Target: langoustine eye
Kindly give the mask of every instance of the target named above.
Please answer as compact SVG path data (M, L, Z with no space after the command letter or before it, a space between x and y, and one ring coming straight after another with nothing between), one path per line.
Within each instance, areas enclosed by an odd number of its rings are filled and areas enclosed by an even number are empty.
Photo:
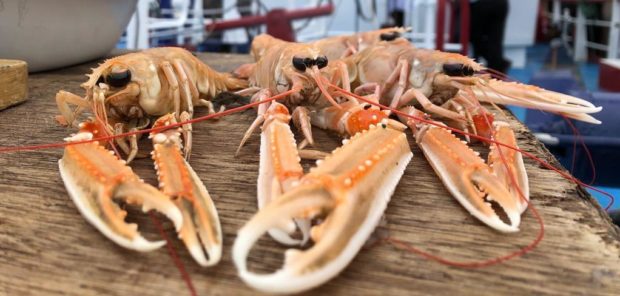
M473 76L474 72L473 68L467 65L466 65L459 63L455 63L451 64L444 64L443 67L443 71L446 75L451 76Z
M317 57L314 62L318 67L320 69L326 67L328 64L328 60L326 56L319 56L321 57Z
M293 57L292 61L293 65L298 71L302 71L302 72L306 70L306 68L310 68L316 65L319 69L326 67L328 65L328 61L327 57L323 56L320 56L315 59L309 58Z
M107 75L105 77L105 82L109 85L113 87L123 87L127 85L131 80L131 71L128 69L125 70L120 72L111 72Z
M294 57L293 56L292 62L293 66L299 71L303 71L302 72L306 70L306 65L305 60L304 58Z
M400 37L400 33L396 31L389 33L384 33L380 34L380 40L383 41L392 41Z

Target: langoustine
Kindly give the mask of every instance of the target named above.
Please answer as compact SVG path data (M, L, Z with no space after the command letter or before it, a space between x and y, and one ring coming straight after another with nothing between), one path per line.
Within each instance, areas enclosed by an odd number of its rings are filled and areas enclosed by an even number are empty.
M148 127L153 119L172 112L180 122L193 118L194 106L203 106L208 108L210 113L216 112L210 100L220 92L236 90L247 87L247 81L235 78L231 74L218 72L212 69L183 48L164 47L150 49L139 52L126 54L106 60L88 75L89 79L80 86L87 92L84 98L62 90L57 93L56 101L61 114L58 118L61 123L75 126L77 117L85 111L91 111L97 119L103 122L109 134L118 134ZM136 137L131 137L128 144L124 139L116 139L117 143L127 155L127 160L131 161L136 155L138 150ZM189 157L191 150L191 124L186 124L183 133L185 139L184 154ZM100 87L103 91L103 96L98 100L94 95L94 87ZM78 106L75 110L71 110L70 105Z
M602 110L584 100L530 86L496 80L485 74L478 74L485 68L470 59L458 54L415 48L404 38L391 41L381 42L341 61L347 65L346 74L350 77L342 79L351 82L351 87L359 94L373 92L378 102L417 117L431 119L426 115L417 111L415 107L422 108L465 132L511 144L516 148L516 140L513 132L506 123L494 120L494 116L481 105L480 101L506 103L498 98L519 102L525 106L535 106L541 109L562 114L569 117L593 123L600 123L589 114ZM401 120L411 127L418 144L446 187L465 209L484 223L499 231L512 232L518 231L521 213L526 209L529 198L529 184L521 154L492 146L488 164L464 143L450 132L432 125L427 122L410 120L401 116ZM501 220L490 203L497 203L507 216L508 221ZM429 144L430 139L440 139L435 146ZM459 166L463 169L453 170Z
M261 101L272 95L293 89L296 93L281 103L273 102L259 106L258 116L242 140L242 145L256 127L262 124L260 165L257 190L259 211L239 232L233 248L233 258L243 280L251 286L262 291L288 293L301 291L317 286L335 276L348 265L375 228L412 155L404 133L405 126L396 121L388 119L382 112L344 96L333 97L324 85L335 83L346 87L349 82L340 80L345 70L342 63L332 63L311 44L277 42L262 52L250 77L250 89L242 93L255 92L252 101ZM291 119L302 131L308 144L313 144L311 125L318 111L326 121L325 127L352 136L343 146L317 162L317 166L306 175L300 164L300 153L289 125ZM315 245L304 251L292 249L287 251L285 266L272 275L258 275L246 269L246 257L257 239L266 232L280 243L288 245L304 245L311 240ZM320 216L325 219L319 224L313 224L312 219ZM292 237L297 229L302 233L300 238ZM341 122L345 122L346 130L338 130ZM350 230L345 234L341 232L347 225ZM342 111L334 113L330 109ZM291 115L289 107L294 109Z
M137 135L133 134L128 142L123 139L115 138L115 144L127 154L126 161L110 155L104 144L85 143L67 146L65 155L59 164L64 183L83 216L104 235L123 247L140 251L148 251L162 246L163 242L151 243L142 238L135 224L128 225L123 222L126 215L112 200L123 197L128 203L140 203L145 211L154 208L163 212L174 221L177 230L193 258L202 266L211 266L220 261L222 250L222 233L217 211L205 186L187 162L191 152L192 132L191 123L169 129L165 127L193 118L194 105L207 107L210 113L216 112L209 100L221 92L238 89L246 86L247 82L213 70L184 49L176 48L155 48L110 59L98 66L82 86L86 91L86 98L62 91L58 92L56 99L61 112L60 121L73 126L83 111L91 111L95 118L81 125L83 129L68 141L122 134L127 131L133 132L151 126L158 129L150 135L154 148L152 155L159 178L160 192L141 182L126 164L138 154ZM70 110L70 104L78 106L76 110ZM159 203L153 206L155 198Z

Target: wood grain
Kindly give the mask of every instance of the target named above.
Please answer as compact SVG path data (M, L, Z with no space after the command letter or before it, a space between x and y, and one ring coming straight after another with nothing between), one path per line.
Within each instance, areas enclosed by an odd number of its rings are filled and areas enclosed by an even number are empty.
M545 224L545 238L535 250L523 257L490 267L470 270L446 266L383 244L362 250L339 276L307 294L312 295L426 295L430 294L447 295L613 295L620 291L620 232L596 203L584 190L527 158L526 167L530 178L532 203L541 214ZM187 295L187 290L165 248L149 253L136 253L120 248L105 238L82 218L68 196L58 173L57 161L62 155L62 149L0 154L0 295ZM412 145L414 156L385 213L386 223L379 229L391 236L443 257L464 261L481 260L509 253L529 244L537 235L539 228L530 211L524 214L520 233L507 235L492 231L471 216L448 194L419 150ZM190 163L205 183L218 208L224 234L224 253L222 262L214 268L199 268L178 240L173 242L200 295L255 295L239 278L229 256L236 232L256 210L256 183L258 168L259 137L255 134L237 158L234 151L243 133L255 116L255 111L249 111L194 125L194 150ZM29 82L29 101L0 113L0 146L27 145L60 141L74 130L58 126L53 117L58 114L53 96L60 89L82 94L79 85L95 62L60 70L32 75ZM284 248L264 237L250 256L251 266L259 270L273 270L279 266ZM510 117L510 124L517 130L519 146L559 167L557 162L523 125ZM249 60L247 56L200 54L201 58L218 70L227 71ZM138 159L132 166L148 183L155 184L155 175L149 159ZM318 148L327 151L336 147L340 141L336 135L315 130ZM145 235L153 239L159 236L147 215L132 213ZM167 222L163 224L173 238L172 225ZM149 149L148 141L142 141L142 149ZM196 116L204 115L206 110L198 110Z
M4 109L10 106L23 102L27 97L27 83L28 71L26 62L19 60L14 60L0 59L0 110Z

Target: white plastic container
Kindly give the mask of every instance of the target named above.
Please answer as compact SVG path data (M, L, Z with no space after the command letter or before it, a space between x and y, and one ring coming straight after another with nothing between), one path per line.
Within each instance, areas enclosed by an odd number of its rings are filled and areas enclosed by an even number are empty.
M25 60L28 64L29 71L33 72L54 69L84 62L104 56L114 48L131 17L135 9L137 0L23 0L12 0L10 1L0 1L0 58Z

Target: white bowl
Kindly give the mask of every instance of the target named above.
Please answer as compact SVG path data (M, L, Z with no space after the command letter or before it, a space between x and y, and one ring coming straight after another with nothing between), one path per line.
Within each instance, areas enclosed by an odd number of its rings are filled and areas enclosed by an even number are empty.
M114 48L128 23L135 9L137 0L33 0L27 1L0 1L0 58L25 60L28 64L29 71L34 72L58 68L80 63L102 57Z

